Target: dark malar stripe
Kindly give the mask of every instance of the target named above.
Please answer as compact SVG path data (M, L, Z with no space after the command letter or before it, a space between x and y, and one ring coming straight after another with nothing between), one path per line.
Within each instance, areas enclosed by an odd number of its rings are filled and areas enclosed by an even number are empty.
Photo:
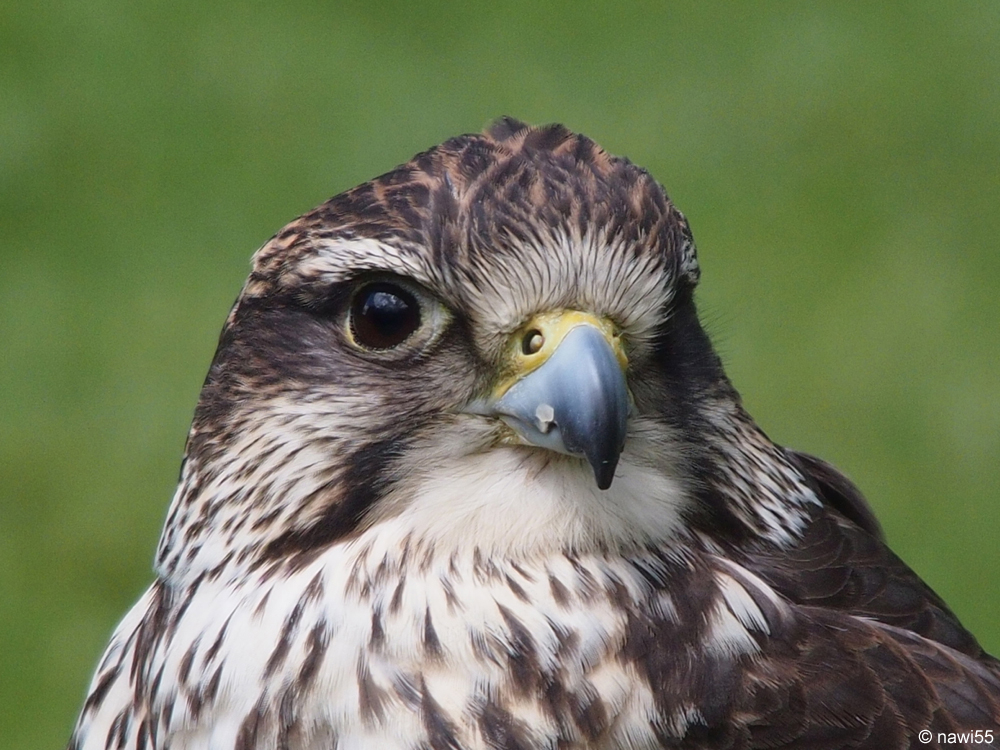
M261 562L290 559L302 555L311 560L309 553L323 549L355 532L369 510L388 490L389 465L401 451L401 440L391 439L369 444L342 458L341 463L346 467L345 471L316 491L317 494L330 493L340 496L312 526L288 530L273 540L263 549Z

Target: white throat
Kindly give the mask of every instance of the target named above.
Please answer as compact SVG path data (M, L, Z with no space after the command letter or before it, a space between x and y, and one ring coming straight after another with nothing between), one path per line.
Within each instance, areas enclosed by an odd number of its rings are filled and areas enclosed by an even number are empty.
M582 460L533 448L495 447L485 451L436 461L431 468L411 467L407 477L382 501L368 533L384 532L409 538L424 548L449 553L477 550L483 555L515 558L530 557L538 553L570 550L581 553L662 543L676 537L682 525L681 512L690 501L682 481L672 472L650 464L628 449L622 454L612 487L603 491L597 488L591 468Z

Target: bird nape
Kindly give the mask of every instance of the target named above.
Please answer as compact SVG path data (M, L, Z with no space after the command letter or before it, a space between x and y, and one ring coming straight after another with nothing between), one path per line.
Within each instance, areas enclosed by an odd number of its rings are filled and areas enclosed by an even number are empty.
M537 128L504 118L484 134L458 136L325 203L286 226L256 253L248 280L228 318L194 416L180 478L156 556L156 579L115 631L95 675L69 748L355 749L360 748L823 748L996 747L1000 739L1000 668L935 593L887 548L873 513L858 490L831 465L772 443L744 410L698 320L693 297L700 272L688 223L648 173L559 125Z

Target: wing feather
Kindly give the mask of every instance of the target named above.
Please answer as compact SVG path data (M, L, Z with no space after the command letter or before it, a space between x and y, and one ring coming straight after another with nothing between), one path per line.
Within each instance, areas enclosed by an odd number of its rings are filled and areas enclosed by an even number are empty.
M795 454L800 465L820 487L824 505L816 511L798 541L790 546L778 546L758 539L733 553L748 569L760 576L790 601L865 617L912 632L974 658L988 660L995 669L998 663L985 654L973 635L965 629L943 600L886 545L873 513L861 493L829 464L802 454Z
M822 499L797 542L787 546L758 539L729 550L727 556L757 577L788 605L784 617L769 617L771 632L761 640L761 652L741 665L744 679L733 700L733 718L738 728L732 747L761 748L871 748L1000 747L1000 662L986 653L940 597L888 548L873 512L858 489L829 464L802 453L789 452L789 456L814 484ZM992 730L993 744L968 740L974 730ZM967 745L938 743L949 734L965 732ZM921 729L933 733L929 743L917 739Z
M678 747L713 748L832 750L898 750L921 747L998 747L1000 740L1000 677L991 665L912 632L869 619L819 607L792 604L783 609L780 617L770 617L767 636L758 635L759 651L745 655L729 665L739 676L724 680L729 687L723 695L706 689L703 697L706 703L721 699L726 705L699 709L702 715L715 717L714 723L691 727ZM974 731L992 730L994 743L947 744L938 735L956 733L971 738ZM933 733L930 743L917 738L923 729Z

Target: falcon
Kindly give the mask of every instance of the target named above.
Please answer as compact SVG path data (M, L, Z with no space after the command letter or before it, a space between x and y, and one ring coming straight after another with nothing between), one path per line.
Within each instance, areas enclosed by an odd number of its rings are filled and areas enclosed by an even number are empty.
M96 672L69 746L73 750L162 748L396 750L649 748L857 748L997 747L1000 742L1000 668L937 595L891 552L863 495L832 465L773 443L745 411L696 315L697 257L688 223L650 174L559 125L535 128L504 118L483 134L458 136L316 208L285 227L256 253L249 278L227 319L193 419L179 481L156 555L156 580L118 626Z

